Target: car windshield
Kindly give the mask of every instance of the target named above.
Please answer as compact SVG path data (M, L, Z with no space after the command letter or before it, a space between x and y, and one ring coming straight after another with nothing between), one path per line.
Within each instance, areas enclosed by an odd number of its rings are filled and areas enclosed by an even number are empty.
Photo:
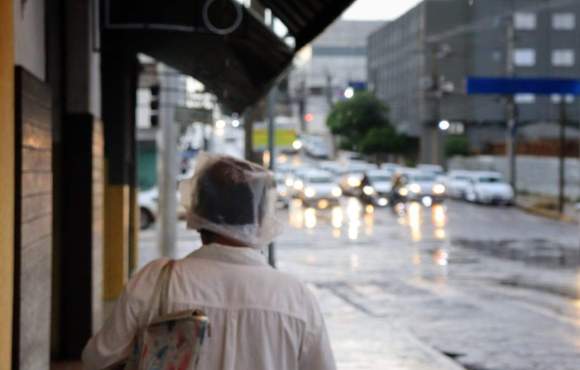
M375 176L371 176L369 177L372 183L373 182L389 182L391 181L391 177L390 176L382 175L379 175Z
M328 176L314 176L316 177L312 177L308 178L308 182L312 184L321 184L330 183L332 182L332 178Z
M501 178L495 177L480 177L479 179L478 177L478 182L483 183L502 183L502 182Z
M425 175L416 175L411 177L411 181L416 182L435 182L436 180L435 176Z

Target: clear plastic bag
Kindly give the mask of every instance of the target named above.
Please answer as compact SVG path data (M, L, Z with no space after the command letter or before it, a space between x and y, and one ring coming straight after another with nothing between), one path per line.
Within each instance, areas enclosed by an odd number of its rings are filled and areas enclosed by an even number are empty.
M275 238L281 231L281 224L275 216L276 191L274 175L262 167L250 162L223 155L213 155L205 153L200 153L197 159L197 165L193 176L190 180L189 192L180 196L187 210L187 228L199 230L204 229L236 240L255 248L262 248Z

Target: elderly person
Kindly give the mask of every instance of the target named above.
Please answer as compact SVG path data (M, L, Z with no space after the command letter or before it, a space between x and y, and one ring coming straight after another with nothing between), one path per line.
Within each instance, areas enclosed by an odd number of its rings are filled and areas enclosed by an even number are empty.
M275 183L270 173L255 164L228 157L201 154L193 180L187 225L200 233L203 245L183 259L174 261L168 291L168 306L172 312L194 309L205 311L211 325L211 335L203 345L197 367L190 367L200 370L326 370L336 369L323 318L315 298L304 285L292 277L270 267L260 250L278 234L279 226L274 216ZM106 324L87 344L83 353L83 362L86 370L104 369L127 358L138 330L147 326L153 287L168 259L164 258L152 262L135 274L125 288Z

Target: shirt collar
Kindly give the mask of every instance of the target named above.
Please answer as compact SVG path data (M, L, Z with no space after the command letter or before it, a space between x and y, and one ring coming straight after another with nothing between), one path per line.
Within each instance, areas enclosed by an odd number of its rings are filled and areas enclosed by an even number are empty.
M228 246L216 243L212 243L203 246L199 249L189 254L187 258L200 258L235 264L247 265L268 266L266 259L263 253L256 249L247 247L236 247Z

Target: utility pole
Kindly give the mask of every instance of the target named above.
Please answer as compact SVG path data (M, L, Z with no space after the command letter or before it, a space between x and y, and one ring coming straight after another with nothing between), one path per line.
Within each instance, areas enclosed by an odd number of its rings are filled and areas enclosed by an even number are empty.
M439 130L438 125L441 120L441 110L443 94L441 83L441 75L439 63L439 59L443 57L443 51L440 44L437 43L432 45L431 54L431 84L430 91L433 104L432 115L434 123L434 127L433 136L430 135L431 149L431 163L438 164L443 164L443 153L444 149L442 143L443 133Z
M560 114L559 145L559 176L558 199L558 209L560 214L564 214L565 198L565 164L566 150L565 146L566 142L566 123L567 119L565 95L563 93L560 98Z
M159 249L162 255L171 258L176 258L177 208L176 200L178 167L177 163L177 127L174 119L176 101L172 98L179 82L177 72L160 63L158 67L158 72L160 84L159 101L159 126L157 142L159 150L158 163L159 207L159 224L160 228L158 236Z
M278 88L275 84L271 89L268 95L267 100L268 129L268 140L269 162L269 167L270 171L274 172L275 170L276 155L275 150L275 118L276 112L277 92ZM271 266L276 268L275 246L273 241L268 246L268 261Z
M517 197L517 165L516 158L517 152L516 148L517 130L517 108L514 100L514 96L512 95L506 97L506 119L507 123L506 138L506 152L508 159L509 181L514 191L514 193ZM506 53L505 57L506 65L506 77L514 77L514 64L515 32L513 18L513 10L506 19ZM513 9L513 0L512 2L512 11Z

